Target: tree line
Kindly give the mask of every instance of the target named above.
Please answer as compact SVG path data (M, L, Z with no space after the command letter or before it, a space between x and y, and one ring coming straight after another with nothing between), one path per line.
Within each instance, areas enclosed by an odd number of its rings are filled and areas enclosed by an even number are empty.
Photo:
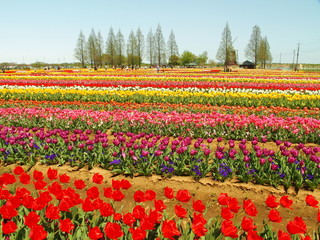
M134 32L132 29L126 41L120 29L116 34L111 26L104 42L101 32L96 33L93 28L87 38L80 30L74 54L75 58L80 62L83 67L89 64L93 69L107 65L113 67L120 67L129 66L133 68L141 67L143 59L147 60L151 66L160 66L164 65L171 66L193 64L203 66L208 62L208 55L206 51L197 56L189 51L185 51L180 55L173 30L172 29L166 42L159 23L154 33L151 28L146 37L139 28ZM260 67L265 68L267 63L271 63L272 59L270 47L266 36L262 38L260 28L256 24L253 29L251 37L245 51L246 56L254 63L254 67L260 64ZM219 48L216 57L227 69L229 65L237 64L237 55L233 45L234 41L232 39L231 33L228 22L223 31Z

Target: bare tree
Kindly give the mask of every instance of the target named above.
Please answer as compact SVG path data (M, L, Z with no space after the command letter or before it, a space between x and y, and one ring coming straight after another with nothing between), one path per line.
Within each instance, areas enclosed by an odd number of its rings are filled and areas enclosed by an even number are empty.
M116 36L115 46L116 52L116 64L120 67L122 67L124 62L125 47L125 43L123 34L121 33L120 28Z
M103 45L104 43L103 38L100 31L99 31L96 38L96 55L97 61L96 61L99 66L102 66L103 64L102 55L103 57Z
M225 71L228 70L228 65L230 65L232 58L232 56L235 51L233 47L233 43L230 29L228 23L227 23L222 34L222 38L220 44L220 46L217 52L216 58L220 61L224 63L224 69Z
M78 38L76 47L74 53L75 58L80 62L82 67L84 67L87 59L86 48L86 40L84 35L82 31L81 30Z
M112 26L109 31L108 37L106 43L106 57L107 63L113 67L115 64L115 60L116 52L115 48L116 46L115 41L115 37Z
M164 62L165 64L165 54L166 48L164 39L161 28L160 24L159 24L154 35L154 39L155 53L157 59L157 63L160 67Z
M245 55L251 60L254 62L255 68L259 60L258 58L258 54L260 46L261 40L261 32L259 26L255 25L253 28L250 40L247 46L245 51Z
M258 58L262 68L265 69L267 63L271 63L272 59L272 56L270 51L270 47L266 36L260 40L260 42L258 52Z
M142 61L143 56L144 44L144 36L141 31L140 28L138 28L136 34L136 45L138 60L138 65L140 69Z
M169 60L168 58L169 65L177 65L178 62L176 61L179 59L179 55L178 46L175 39L175 34L174 36L173 30L171 30L167 44L167 49Z
M154 36L152 30L151 28L147 36L146 43L146 49L147 59L149 60L150 64L150 66L154 65L155 61L154 62L155 56L155 49Z
M137 42L137 40L135 35L133 31L131 31L128 39L127 46L127 61L129 66L130 64L133 69L136 64L136 52L137 46L136 48Z
M96 35L94 29L92 29L88 39L87 46L88 57L90 62L91 67L96 67L97 52L96 45Z

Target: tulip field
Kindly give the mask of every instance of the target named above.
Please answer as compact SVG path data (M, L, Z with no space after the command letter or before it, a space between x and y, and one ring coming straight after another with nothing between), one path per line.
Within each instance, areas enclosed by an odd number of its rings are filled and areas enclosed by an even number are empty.
M162 239L320 239L320 114L320 72L296 72L277 70L239 70L227 73L209 69L167 69L158 73L155 69L132 70L103 70L69 70L9 71L0 74L0 239L127 239L131 240ZM150 179L154 176L164 180L168 179L187 178L200 186L205 181L241 185L252 184L270 189L283 189L279 195L271 193L259 199L236 195L232 192L217 192L215 196L201 197L206 193L191 189L181 188L171 185L146 189L144 184L137 186L136 178ZM79 175L62 171L66 167ZM80 173L85 169L88 174L82 178ZM108 178L100 172L109 172ZM303 202L297 199L303 193ZM291 209L304 209L300 213Z

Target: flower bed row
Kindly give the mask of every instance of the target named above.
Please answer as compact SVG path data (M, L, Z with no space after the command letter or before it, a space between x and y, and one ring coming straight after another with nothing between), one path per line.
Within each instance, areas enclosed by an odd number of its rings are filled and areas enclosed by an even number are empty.
M293 117L284 118L272 116L264 116L228 114L222 114L217 112L207 113L203 113L161 112L157 111L145 112L133 110L96 111L79 109L77 110L54 108L22 108L0 108L1 119L0 124L30 127L35 125L52 129L56 128L67 129L87 129L89 124L90 129L103 131L110 129L115 132L119 131L140 133L141 132L153 133L157 135L176 136L187 136L195 138L199 137L206 138L216 138L222 136L226 139L230 139L239 140L244 139L251 140L255 137L267 136L269 141L283 140L301 143L299 142L320 143L320 120L315 118Z
M320 229L308 226L302 217L296 216L290 217L289 221L283 223L282 209L292 209L295 202L286 195L279 198L270 194L264 202L268 212L267 219L260 223L255 222L255 218L259 213L252 199L244 199L242 203L227 193L221 193L216 200L218 204L218 208L214 217L208 218L207 213L208 205L184 189L176 191L169 187L165 187L161 195L151 190L142 191L137 189L130 200L127 194L132 185L127 179L113 180L111 184L106 184L103 175L96 173L92 176L91 183L78 179L72 179L66 174L59 174L57 170L49 168L45 174L36 170L29 174L22 167L18 166L10 173L3 173L0 177L0 220L1 224L0 233L4 239L30 239L34 240L49 239L130 239L134 240L153 239L201 239L222 239L227 237L231 238L264 239L318 239ZM314 213L311 217L319 226L320 218L319 201L312 195L307 195L305 201L306 207L314 209ZM275 231L271 227L282 222L286 228ZM125 201L132 202L134 206L125 208L120 204ZM17 181L26 187L14 187ZM170 211L167 207L169 203L173 204L173 210ZM236 215L243 216L237 221ZM258 228L258 224L262 226Z
M164 103L178 103L187 104L192 103L216 105L261 106L279 106L293 108L320 108L320 95L319 91L296 91L292 90L282 91L278 90L277 92L264 90L242 89L204 89L200 90L196 88L186 89L173 89L143 88L136 87L132 88L100 88L72 87L66 88L56 87L52 88L46 87L37 87L1 86L0 91L0 99L38 100L59 101L99 101L134 102L139 103L143 102Z
M67 163L81 168L85 166L99 166L115 173L120 173L132 176L136 174L147 175L155 174L169 176L176 175L185 176L192 176L196 179L209 176L216 180L223 181L229 178L236 178L242 182L251 182L276 186L281 185L287 187L294 186L299 189L304 188L313 189L317 188L320 182L320 147L301 144L295 145L289 142L276 141L273 148L266 146L267 138L255 138L249 143L245 138L239 142L230 139L227 146L223 146L221 136L215 140L218 145L215 149L212 144L213 138L205 139L201 138L195 139L180 136L176 139L172 139L158 135L142 133L136 134L129 132L125 133L121 132L109 136L99 130L95 132L90 130L85 131L78 129L72 131L60 129L51 130L42 128L9 127L1 125L0 130L0 155L3 163L19 163L33 165L38 161L47 164L58 164L62 165Z
M122 103L113 101L109 102L102 102L64 101L49 101L15 100L8 100L0 99L0 106L3 108L14 108L18 107L27 108L25 107L31 108L35 107L50 108L54 107L64 109L81 109L88 110L90 109L96 111L107 110L112 111L117 109L126 110L136 110L149 112L154 111L170 112L173 111L177 112L208 113L217 112L223 114L251 115L262 116L267 116L271 115L277 117L299 117L320 119L320 108L312 108L294 109L283 107L267 107L263 106L257 107L229 106L225 105L219 106L215 106L199 104L187 104L183 105L181 104L159 103L138 103L126 102Z

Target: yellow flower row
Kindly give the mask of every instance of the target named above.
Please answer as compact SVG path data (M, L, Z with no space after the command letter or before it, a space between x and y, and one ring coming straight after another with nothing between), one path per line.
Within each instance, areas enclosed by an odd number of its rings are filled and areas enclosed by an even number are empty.
M155 96L156 97L197 97L206 97L211 98L219 96L227 97L244 98L270 98L274 99L285 98L290 101L295 100L320 100L320 95L314 94L310 95L302 94L290 94L273 92L267 93L238 92L200 92L178 91L149 90L138 90L134 91L130 90L99 90L65 89L59 89L47 88L43 89L39 88L30 88L26 89L20 88L22 89L0 89L0 96L11 94L28 94L32 95L36 94L45 95L88 95L86 96L95 95L101 95L102 97L106 95L116 96L120 97L125 98L129 96L138 95L149 97Z

